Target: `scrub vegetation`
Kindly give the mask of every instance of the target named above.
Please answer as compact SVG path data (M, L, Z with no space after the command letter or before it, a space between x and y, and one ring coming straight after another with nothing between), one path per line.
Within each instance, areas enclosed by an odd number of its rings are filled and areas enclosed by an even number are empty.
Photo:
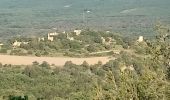
M42 63L35 62L31 65L26 66L18 65L4 65L0 64L0 75L1 79L0 84L0 96L4 99L8 99L9 95L18 96L26 95L31 100L41 100L39 99L48 100L127 100L169 100L170 96L170 82L169 84L170 76L170 42L170 38L169 29L163 26L157 25L155 28L155 30L160 33L152 41L146 40L146 51L142 51L149 56L142 56L128 52L123 52L118 56L116 60L112 60L105 64L99 63L94 65L90 65L86 62L83 62L82 65L76 65L69 61L65 63L64 67L55 67L51 68L47 61Z

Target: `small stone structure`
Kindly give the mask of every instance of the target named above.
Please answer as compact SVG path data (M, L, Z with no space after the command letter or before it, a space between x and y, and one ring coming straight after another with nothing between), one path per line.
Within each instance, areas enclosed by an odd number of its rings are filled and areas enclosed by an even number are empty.
M39 43L40 41L44 41L45 39L43 36L42 38L38 38Z
M74 30L74 34L75 32L77 36L81 34L82 30Z
M74 38L69 36L69 34L67 34L67 39L71 41L75 40L74 39Z
M104 37L101 37L101 38L103 45L106 41Z
M13 42L13 47L20 47L21 44L28 44L30 42L18 42L16 39L14 43Z
M139 42L143 42L144 41L144 37L143 36L139 36L138 40L136 41Z
M0 42L0 46L3 46L5 44L1 43Z
M49 41L54 41L54 37L58 35L60 33L55 32L53 33L48 33L48 37L47 37Z

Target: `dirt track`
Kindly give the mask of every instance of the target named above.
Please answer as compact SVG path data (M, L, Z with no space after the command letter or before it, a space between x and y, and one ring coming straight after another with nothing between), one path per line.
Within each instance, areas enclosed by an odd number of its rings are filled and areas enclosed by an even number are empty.
M71 61L75 64L79 65L83 63L85 61L86 61L91 65L98 63L98 61L100 61L104 64L110 60L112 59L108 57L98 57L82 58L77 58L61 57L34 57L22 56L18 56L4 55L0 55L0 62L3 64L21 65L31 65L32 63L32 62L36 61L40 63L44 61L46 61L50 64L54 64L58 66L62 66L64 65L66 61Z

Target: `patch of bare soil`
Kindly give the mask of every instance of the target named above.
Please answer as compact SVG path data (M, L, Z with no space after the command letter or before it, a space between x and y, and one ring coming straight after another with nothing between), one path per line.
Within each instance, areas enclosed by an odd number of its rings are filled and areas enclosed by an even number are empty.
M36 61L40 63L42 63L44 61L48 62L50 64L55 64L57 66L62 66L66 63L64 62L71 61L75 64L79 65L83 63L85 61L91 65L97 64L100 61L104 64L110 60L114 59L107 56L108 57L98 57L82 58L78 58L62 57L36 57L22 56L18 56L4 55L0 55L0 62L3 64L21 65L31 65L32 63L32 62Z

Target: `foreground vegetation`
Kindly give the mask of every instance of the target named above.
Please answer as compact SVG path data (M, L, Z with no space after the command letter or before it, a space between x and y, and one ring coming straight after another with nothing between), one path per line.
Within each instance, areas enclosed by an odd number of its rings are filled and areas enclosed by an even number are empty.
M128 52L122 52L116 60L110 61L106 64L103 65L100 61L97 65L90 65L85 62L81 65L76 65L71 62L66 62L62 68L57 67L52 70L47 62L40 64L36 62L29 66L0 65L0 97L5 99L10 95L18 96L23 95L27 95L30 100L42 99L47 100L169 100L170 98L170 54L169 29L158 25L154 28L160 33L154 41L147 41L146 44L145 53L149 56L140 56L132 54Z

